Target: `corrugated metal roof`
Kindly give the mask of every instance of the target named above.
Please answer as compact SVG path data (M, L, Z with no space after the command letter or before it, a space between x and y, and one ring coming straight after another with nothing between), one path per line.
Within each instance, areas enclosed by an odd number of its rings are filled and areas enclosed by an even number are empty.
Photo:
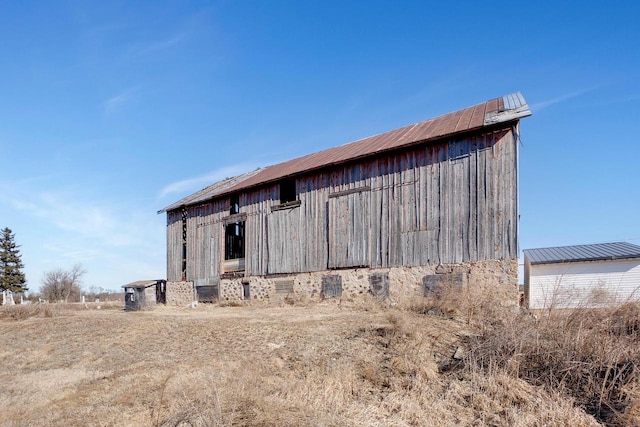
M526 105L524 98L520 92L514 93L503 97L504 107L505 110L513 110L517 109Z
M217 182L204 188L199 191L180 200L166 207L158 212L158 214L176 209L183 206L187 206L197 204L206 200L209 200L219 195L227 193L230 188L243 181L255 175L264 169L259 168L253 171Z
M159 280L140 280L142 281L138 281L132 282L126 285L123 285L122 288L139 287L146 287L157 284L158 282L162 282Z
M394 130L291 160L214 184L159 211L160 213L196 203L229 193L235 192L326 167L410 146L415 144L438 140L458 134L475 130L500 123L514 121L532 115L522 93L518 92L415 124L410 125Z
M525 257L533 264L576 262L604 260L629 259L640 258L640 246L624 242L617 242L615 243L609 243L569 246L544 248L524 250Z

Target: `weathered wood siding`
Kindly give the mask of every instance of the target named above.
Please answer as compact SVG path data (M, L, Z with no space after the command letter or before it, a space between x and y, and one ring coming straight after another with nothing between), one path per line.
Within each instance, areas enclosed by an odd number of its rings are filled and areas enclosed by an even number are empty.
M167 274L168 280L177 281L181 280L182 250L182 223L181 218L182 216L180 210L167 212Z
M441 143L424 145L408 150L344 165L296 178L299 206L280 209L279 185L273 184L240 195L240 212L246 215L245 272L246 276L312 271L359 266L377 268L517 258L517 145L513 128ZM229 216L229 198L221 198L200 206L187 208L187 280L194 280L219 277L224 256L224 218ZM180 280L182 232L181 215L178 210L168 213L168 280Z
M370 191L360 191L329 198L329 268L342 268L347 267L370 266L371 249L370 244L371 235L370 222L371 214L369 201L370 197Z

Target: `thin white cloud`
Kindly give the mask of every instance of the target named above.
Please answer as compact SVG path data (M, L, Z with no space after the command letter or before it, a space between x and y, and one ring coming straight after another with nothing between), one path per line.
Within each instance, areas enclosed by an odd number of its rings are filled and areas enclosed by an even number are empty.
M158 198L161 199L170 194L179 193L194 192L214 183L222 180L226 178L233 177L252 170L256 168L256 165L242 164L238 164L215 170L207 174L178 181L166 185L160 192Z
M77 189L57 189L53 191L36 191L23 187L10 187L0 183L0 212L4 204L15 215L24 217L23 227L28 224L29 234L22 232L20 239L25 255L26 271L31 289L36 291L43 273L56 268L69 268L79 262L88 270L85 284L116 288L121 285L141 278L160 277L164 275L165 250L164 243L164 219L153 213L155 207L134 204L121 200L100 200L78 193Z
M71 232L75 238L91 240L94 244L94 248L103 247L116 248L145 246L150 234L147 228L140 225L148 222L148 214L139 214L126 207L107 202L101 202L81 200L69 193L61 192L47 192L29 196L6 198L14 208L33 216L44 219L60 230Z
M143 44L139 44L133 47L132 54L136 56L148 55L171 48L180 44L185 41L188 37L189 32L183 32L176 34L169 38L162 40L155 41Z
M551 99L550 99L532 104L530 107L533 112L538 112L553 105L566 101L570 99L578 97L593 90L597 89L597 87L592 87L568 93Z
M134 95L135 89L130 88L125 90L110 98L105 102L104 111L105 115L109 116L115 113L121 109L128 103L132 100Z
M43 260L51 264L65 265L80 262L80 263L92 260L98 258L104 258L105 254L104 251L94 248L78 249L71 246L56 244L44 243L41 247L51 254L50 258ZM73 262L69 262L69 260L73 260Z

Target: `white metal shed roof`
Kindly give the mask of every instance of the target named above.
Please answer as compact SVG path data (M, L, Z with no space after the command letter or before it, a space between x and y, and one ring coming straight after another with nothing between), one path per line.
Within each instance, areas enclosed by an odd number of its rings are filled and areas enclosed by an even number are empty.
M640 246L624 242L616 242L614 243L608 243L555 247L524 250L525 257L533 264L576 262L625 259L640 258Z

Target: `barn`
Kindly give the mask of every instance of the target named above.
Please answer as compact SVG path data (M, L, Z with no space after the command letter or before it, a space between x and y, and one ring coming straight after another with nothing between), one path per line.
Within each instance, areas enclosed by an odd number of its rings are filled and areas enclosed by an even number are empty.
M531 114L524 97L518 92L428 120L219 181L158 211L167 214L167 304L184 304L199 298L211 301L268 300L290 295L318 298L351 298L368 293L399 299L415 297L441 283L482 284L504 288L517 299L518 249L518 146L520 139L519 120Z
M530 309L556 308L591 307L607 306L640 300L640 246L623 242L530 249L524 251L524 282L525 302Z

